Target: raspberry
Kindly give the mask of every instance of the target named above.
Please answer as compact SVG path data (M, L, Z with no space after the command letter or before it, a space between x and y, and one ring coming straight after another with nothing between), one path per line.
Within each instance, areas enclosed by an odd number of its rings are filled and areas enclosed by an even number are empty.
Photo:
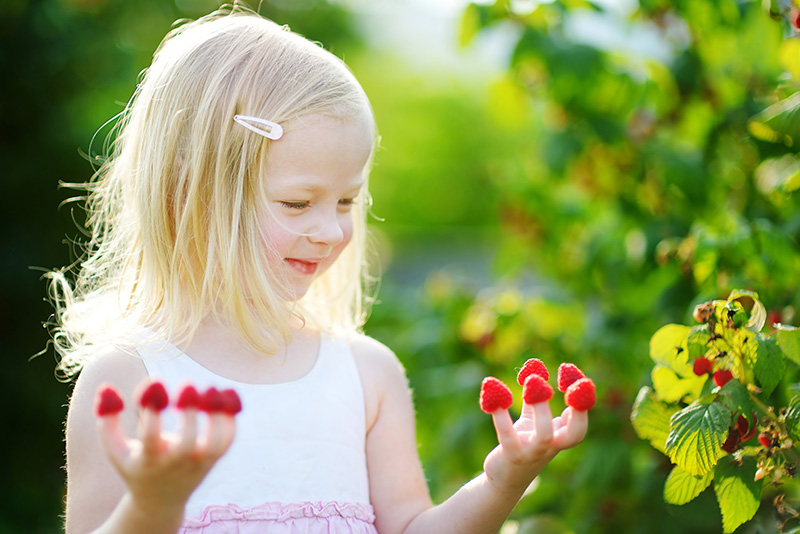
M584 374L572 363L562 363L558 369L558 376L557 378L559 391L566 392L570 385L577 380L585 378Z
M580 378L570 385L565 394L565 400L567 405L578 411L588 411L593 407L596 401L595 386L594 382L588 378Z
M771 447L773 443L773 439L771 437L764 433L760 433L758 436L758 440L761 445L766 448L770 448Z
M242 405L238 394L232 389L227 389L220 392L220 394L222 401L222 406L221 410L222 412L232 416L242 411Z
M176 407L180 409L195 409L199 408L200 402L200 395L196 389L191 385L186 385L181 391L176 402Z
M158 382L151 382L144 390L141 395L139 402L141 407L159 412L165 409L168 404L168 395L162 383Z
M731 371L726 369L722 369L714 372L713 376L713 380L716 385L720 387L724 386L728 382L734 377Z
M492 413L499 409L508 409L513 403L513 395L506 385L498 379L493 377L487 377L482 380L480 395L480 406L483 411L487 413Z
M705 375L710 372L713 366L713 362L707 358L701 357L694 360L693 365L693 371L697 376L701 376Z
M114 415L122 411L124 407L124 403L121 397L115 387L109 384L102 384L97 391L95 399L95 411L96 415L101 417L109 415Z
M737 419L737 430L742 442L746 442L750 440L755 434L757 426L757 420L754 414L753 417L753 423L751 427L747 420L744 416L740 414Z
M738 448L739 444L739 437L736 432L731 429L729 433L725 442L721 446L722 449L729 453L733 453Z
M199 408L205 412L212 413L223 411L223 399L221 393L215 387L211 387L203 393L200 398Z
M551 399L553 395L553 388L547 383L543 377L537 374L532 374L525 380L523 394L523 398L525 403L533 405L541 402L545 402Z
M544 363L540 359L532 358L526 361L518 374L517 380L520 385L524 385L527 377L533 374L541 376L545 381L549 380L549 373Z

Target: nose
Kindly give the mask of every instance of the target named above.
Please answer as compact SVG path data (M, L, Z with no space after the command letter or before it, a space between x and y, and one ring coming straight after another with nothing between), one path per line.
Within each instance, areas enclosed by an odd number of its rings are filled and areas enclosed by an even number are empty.
M321 215L314 231L310 233L309 238L312 242L332 247L341 243L345 237L345 225L349 224L350 218L349 214L335 212Z

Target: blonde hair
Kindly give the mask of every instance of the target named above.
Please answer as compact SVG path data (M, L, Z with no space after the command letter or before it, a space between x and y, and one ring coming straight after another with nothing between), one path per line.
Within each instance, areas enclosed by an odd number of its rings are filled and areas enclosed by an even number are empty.
M297 304L280 297L287 283L272 271L258 220L265 207L264 168L271 141L233 122L234 114L256 116L284 124L306 115L319 114L344 120L368 116L374 131L372 111L365 93L345 64L318 45L246 9L234 5L172 30L165 38L115 127L111 155L87 185L87 224L92 233L73 288L61 271L51 273L51 297L56 309L54 343L62 357L58 370L70 377L99 349L108 345L135 345L145 331L161 339L189 339L207 313L219 313L255 349L274 354L290 337L289 318L296 312L326 331L359 329L366 318L369 301L365 245L369 194L365 185L353 209L354 229L353 239L330 269L317 279Z

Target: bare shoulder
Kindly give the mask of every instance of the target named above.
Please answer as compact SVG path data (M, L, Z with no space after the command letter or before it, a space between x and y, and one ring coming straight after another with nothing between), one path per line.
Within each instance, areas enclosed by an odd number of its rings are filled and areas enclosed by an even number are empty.
M379 413L382 402L388 396L401 398L408 395L408 384L403 367L394 352L382 343L366 335L360 334L350 337L350 343L356 364L358 368L364 390L366 407L368 428L372 427Z

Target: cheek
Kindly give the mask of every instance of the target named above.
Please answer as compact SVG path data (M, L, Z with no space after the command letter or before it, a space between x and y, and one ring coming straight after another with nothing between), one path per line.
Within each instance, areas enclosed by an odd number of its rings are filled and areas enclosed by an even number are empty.
M266 248L274 252L279 259L286 257L289 251L296 241L298 237L296 233L293 233L287 225L278 223L273 217L267 216L261 225L262 233L262 239Z

